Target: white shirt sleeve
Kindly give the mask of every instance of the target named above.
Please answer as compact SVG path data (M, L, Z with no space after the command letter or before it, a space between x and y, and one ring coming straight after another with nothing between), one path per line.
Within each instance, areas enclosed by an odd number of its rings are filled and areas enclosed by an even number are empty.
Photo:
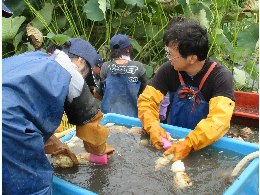
M54 53L55 57L55 60L65 69L69 72L71 76L71 80L69 86L69 91L67 96L69 102L72 102L74 98L78 97L81 93L83 88L84 82L84 80L81 74L78 72L77 67L71 60L68 56L68 55L64 53L64 52L57 49L56 49Z

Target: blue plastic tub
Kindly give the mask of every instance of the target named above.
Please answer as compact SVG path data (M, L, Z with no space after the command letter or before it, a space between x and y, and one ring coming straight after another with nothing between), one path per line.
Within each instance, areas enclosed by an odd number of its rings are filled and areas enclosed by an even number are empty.
M256 158L251 162L235 181L227 190L224 194L225 195L243 194L248 195L259 195L258 187L259 189L259 158ZM228 137L224 137L212 145L223 150L228 150L236 152L246 156L251 153L259 150L259 145L247 142L242 142ZM54 176L53 185L53 195L80 194L92 195L96 193L94 193ZM141 123L139 119L120 115L112 113L107 113L109 114L105 114L101 122L102 124L111 123L116 123L117 125L132 126L141 126ZM173 137L183 138L191 131L188 129L182 128L165 124L160 125L169 132L170 132ZM75 130L62 138L61 141L66 141L70 139L75 134Z

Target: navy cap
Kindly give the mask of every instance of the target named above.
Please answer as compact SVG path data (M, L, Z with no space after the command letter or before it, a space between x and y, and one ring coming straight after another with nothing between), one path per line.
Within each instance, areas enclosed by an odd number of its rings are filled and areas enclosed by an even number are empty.
M101 55L97 54L95 57L94 62L95 60L95 65L97 65L101 68L103 64L103 59Z
M67 50L69 51L64 50L66 51L62 50L66 53L70 53L78 56L83 58L84 59L90 64L91 68L95 65L95 57L97 54L97 52L95 48L88 42L82 39L78 38L73 38L69 40L70 44L71 44L69 49Z
M111 51L119 51L130 46L131 44L130 40L128 36L124 34L119 34L115 35L111 38L110 43L110 47Z
M14 14L13 13L4 3L4 0L2 0L2 16L5 17L10 17Z

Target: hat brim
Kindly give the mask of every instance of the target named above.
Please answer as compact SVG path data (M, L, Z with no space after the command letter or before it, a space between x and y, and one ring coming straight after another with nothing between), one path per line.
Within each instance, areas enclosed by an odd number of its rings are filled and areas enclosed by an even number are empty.
M13 13L2 1L2 12L3 16L5 16L9 17L13 15Z

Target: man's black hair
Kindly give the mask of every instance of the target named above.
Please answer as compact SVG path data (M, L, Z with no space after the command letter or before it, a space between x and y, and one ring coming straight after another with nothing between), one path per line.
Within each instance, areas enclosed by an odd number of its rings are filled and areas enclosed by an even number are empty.
M209 48L208 41L208 37L207 30L201 27L197 22L193 20L183 19L179 19L173 18L170 22L164 35L163 40L166 46L176 45L182 57L186 58L190 55L197 55L199 61L205 60L207 56Z
M133 54L133 49L132 45L129 46L119 51L111 51L110 55L110 59L112 60L118 58L119 58L123 55L130 56L130 58Z

